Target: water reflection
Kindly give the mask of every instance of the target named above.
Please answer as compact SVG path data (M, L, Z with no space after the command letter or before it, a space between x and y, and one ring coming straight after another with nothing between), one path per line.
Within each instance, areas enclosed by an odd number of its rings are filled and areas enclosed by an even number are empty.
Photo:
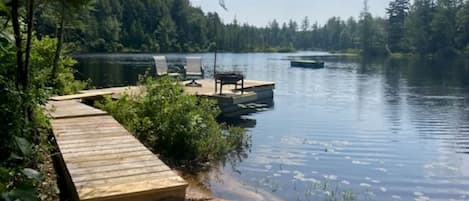
M264 112L251 114L240 121L247 129L252 138L252 144L246 152L237 155L211 171L198 178L205 184L206 190L222 198L238 200L322 200L337 193L350 190L361 199L384 200L469 200L469 62L462 60L394 59L373 58L367 59L334 56L320 57L327 63L324 69L289 68L289 62L283 59L291 54L220 54L218 62L221 70L243 70L248 78L276 82L275 106ZM106 57L98 59L98 63L83 59L79 70L84 78L95 77L99 86L122 85L135 82L138 72L144 72L147 65L139 61L151 55L139 55L129 63L110 63ZM205 66L213 66L213 54L201 54ZM298 53L297 56L316 53Z
M252 142L250 137L248 137L246 144L230 153L216 163L212 163L209 171L199 171L191 173L182 173L184 177L189 184L189 192L193 194L198 193L202 195L190 195L191 199L199 198L202 200L215 196L220 192L212 190L215 188L220 188L216 186L224 185L223 186L224 197L230 195L239 200L262 200L264 196L259 195L252 190L249 186L246 186L234 178L225 174L225 169L231 167L230 171L239 174L243 173L238 168L238 164L243 162L243 160L247 159L251 150ZM235 119L224 119L229 120L231 125L255 125L255 120L249 119Z
M238 126L244 128L255 128L255 127L257 123L256 119L246 117L242 116L244 117L221 117L219 120L219 121L229 123L227 124Z

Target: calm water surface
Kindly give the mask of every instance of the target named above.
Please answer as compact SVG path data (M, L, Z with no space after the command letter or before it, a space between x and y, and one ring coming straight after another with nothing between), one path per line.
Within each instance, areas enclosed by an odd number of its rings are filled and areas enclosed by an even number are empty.
M293 54L219 54L219 69L244 71L249 79L276 81L275 106L267 111L243 117L248 126L248 132L252 137L252 145L248 153L201 177L207 187L217 196L228 199L241 200L321 200L343 191L350 191L361 200L469 200L469 62L456 61L387 60L383 59L368 60L337 58L324 58L327 66L323 69L290 68L288 60L281 60ZM91 55L79 57L78 76L83 79L90 79L99 87L134 84L140 75L153 66L148 53L135 55ZM204 64L213 67L213 54L202 54ZM297 55L325 54L326 53L309 53L297 53ZM171 60L184 55L168 55ZM209 66L207 75L212 72Z

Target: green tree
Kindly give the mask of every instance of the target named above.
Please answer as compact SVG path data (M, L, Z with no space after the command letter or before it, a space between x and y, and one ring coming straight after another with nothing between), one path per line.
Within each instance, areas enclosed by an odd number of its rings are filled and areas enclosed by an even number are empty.
M161 50L166 51L174 51L174 46L177 41L176 40L176 28L174 23L169 16L166 15L160 20L159 25L155 32L155 38L158 39L160 49L157 51L160 52Z
M80 44L78 50L86 52L117 52L121 51L134 52L199 52L217 49L236 52L251 51L290 51L296 49L321 49L325 50L364 49L367 54L381 53L385 46L383 42L387 32L382 30L385 24L381 18L373 18L369 12L367 6L358 22L352 19L345 21L337 17L332 17L323 25L316 24L311 25L309 18L305 17L302 21L296 22L292 20L282 23L274 20L265 27L257 27L236 21L224 24L216 13L204 13L200 8L196 8L191 5L189 0L100 0L95 2L95 9L78 18L81 22L67 28L69 34L64 40L70 44ZM54 23L39 23L38 35L54 34L56 30ZM220 5L224 6L224 1L219 1Z
M434 53L438 53L447 55L456 53L456 42L455 40L457 31L456 16L460 7L461 7L462 3L460 0L437 0L431 24L431 27L433 35L433 39Z
M305 16L302 21L301 24L301 31L305 32L309 30L310 28L310 22L308 17L306 16Z
M434 47L433 45L434 39L432 27L434 5L433 0L415 0L413 5L411 7L408 19L406 22L406 31L407 29L406 38L410 45L411 51L420 54L428 54L434 52Z
M289 20L286 30L286 40L287 40L284 46L289 46L294 44L298 44L295 46L299 48L305 49L309 42L308 37L306 34L308 34L307 30L303 31L300 33L298 33L298 25L295 21L291 20ZM309 23L308 21L308 25L309 27Z
M457 48L459 49L467 55L469 55L469 1L465 1L464 5L460 9L457 14L457 19L456 21L457 27L456 40L455 38Z
M362 52L365 55L371 55L373 52L373 37L371 37L373 33L372 34L373 24L373 18L370 12L369 11L368 0L364 0L363 10L360 14L360 22L359 20L360 26L360 40Z
M359 48L359 26L357 21L352 17L351 17L346 21L346 25L344 33L344 40L342 40L344 44L344 48L356 49Z
M410 0L394 0L389 3L389 7L386 10L388 18L387 23L387 43L390 50L394 52L394 51L399 52L405 51L405 43L404 39L405 35L405 21L408 15L410 7Z
M89 8L91 0L46 0L45 3L45 14L50 14L46 12L51 12L52 14L51 18L57 30L55 34L58 40L53 60L53 65L51 75L51 80L55 86L58 73L59 63L61 52L63 48L65 30L67 26L74 24L74 26L79 26L75 24L79 21L79 17L85 15Z
M301 22L300 30L298 30L298 26L297 23L291 20L289 24L290 26L290 35L298 35L295 40L291 41L296 43L296 47L300 48L301 49L306 49L311 48L311 36L310 31L311 27L309 18L306 15Z
M81 41L80 45L86 47L81 49L86 49L93 52L94 51L104 52L109 51L120 51L122 48L124 40L123 36L124 28L127 28L127 26L123 26L123 6L120 1L112 0L100 0L96 1L95 8L86 16L84 22L85 26L84 33L84 37L76 41Z

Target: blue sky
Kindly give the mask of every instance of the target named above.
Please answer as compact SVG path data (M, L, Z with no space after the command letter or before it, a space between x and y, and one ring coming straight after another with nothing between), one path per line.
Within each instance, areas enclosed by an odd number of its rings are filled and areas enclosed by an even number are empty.
M228 11L223 10L219 5L217 0L191 0L192 4L195 6L201 7L205 12L211 12L215 11L219 13L225 22L231 22L235 17L241 22L246 22L258 26L264 26L270 21L276 19L281 23L291 19L299 21L305 17L303 16L308 16L311 22L317 21L321 24L325 23L331 16L339 16L342 18L347 18L351 16L358 17L363 5L363 0L225 0L225 3L228 8ZM375 16L385 16L385 10L390 0L369 0L370 12Z

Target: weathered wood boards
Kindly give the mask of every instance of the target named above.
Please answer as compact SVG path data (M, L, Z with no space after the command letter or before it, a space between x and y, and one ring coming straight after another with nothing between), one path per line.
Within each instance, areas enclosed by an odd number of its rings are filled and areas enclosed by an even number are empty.
M244 82L244 92L252 92L245 95L241 95L240 89L235 90L233 86L229 85L224 87L222 97L215 93L215 85L214 80L204 79L206 80L197 80L197 84L198 83L202 84L202 87L185 87L185 91L190 94L209 97L220 98L228 98L233 100L239 98L243 99L244 98L250 96L250 97L254 96L255 98L255 93L259 92L268 91L272 91L275 87L275 83L266 81L246 80ZM68 100L82 98L82 99L91 98L108 95L118 98L119 94L125 92L137 94L141 88L134 86L129 87L118 87L99 89L88 90L84 90L79 92L80 94L73 95L61 96L52 97L51 100ZM182 83L184 85L191 81L186 81Z
M97 92L92 92L84 94L84 93L70 95L58 96L51 97L50 100L57 101L61 101L77 99L94 97L98 97L107 95L111 95L114 93L107 91L95 91Z
M208 96L212 96L214 97L218 95L216 94L215 93L215 84L214 80L209 80L205 79L207 80L197 80L197 83L201 83L202 87L185 87L186 92L190 94ZM256 89L264 87L266 87L265 90L273 90L275 86L274 82L263 81L249 80L244 80L244 91L247 92L251 91L256 92L255 88ZM241 96L241 94L240 90L235 90L233 85L225 85L222 92L225 96L233 96L231 97ZM190 81L186 81L182 83L185 84L189 82Z
M106 112L86 105L79 102L79 100L68 100L66 101L51 101L46 105L46 109L47 109L52 118L69 118L87 116L93 116L104 115L108 114Z
M169 200L184 200L187 183L146 148L113 118L104 112L83 104L75 100L67 101L52 102L48 104L49 113L56 119L51 120L53 132L64 163L62 165L66 170L77 196L78 200L90 201L107 200L142 200L146 201Z
M215 93L215 80L205 79L196 81L202 86L198 87L185 86L185 92L188 94L215 99L222 111L222 115L227 116L236 116L240 114L245 114L250 113L251 110L246 110L238 106L240 104L246 104L258 102L272 101L275 87L275 82L251 80L244 80L244 94L241 93L240 89L235 89L234 85L226 85L223 89L222 94ZM80 91L79 97L83 99L93 99L99 97L98 94L111 95L112 98L117 99L124 93L129 93L133 95L139 95L145 89L135 86L130 86L128 87L117 87L100 89L86 90ZM71 97L62 97L55 97L52 99L66 100ZM186 81L181 83L182 85L186 84L191 81Z

